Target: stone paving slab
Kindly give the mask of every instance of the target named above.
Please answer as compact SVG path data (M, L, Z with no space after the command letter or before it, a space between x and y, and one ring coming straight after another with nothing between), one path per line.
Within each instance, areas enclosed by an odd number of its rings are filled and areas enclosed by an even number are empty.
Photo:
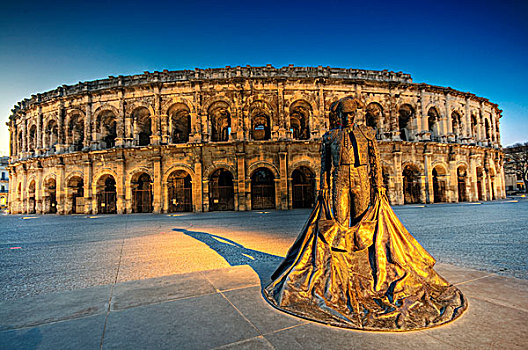
M104 325L105 315L97 315L93 316L60 322L56 322L31 328L25 328L0 332L0 349L35 350L33 349L46 350L71 349L99 349Z
M213 294L198 297L178 300L128 309L123 311L111 312L109 316L104 339L104 349L124 349L133 347L139 349L208 349L252 338L259 335L256 329L220 294Z
M0 302L0 330L28 327L49 323L105 313L108 307L108 303L112 286L110 285L101 286L66 292L42 295L24 298L12 301L8 301Z

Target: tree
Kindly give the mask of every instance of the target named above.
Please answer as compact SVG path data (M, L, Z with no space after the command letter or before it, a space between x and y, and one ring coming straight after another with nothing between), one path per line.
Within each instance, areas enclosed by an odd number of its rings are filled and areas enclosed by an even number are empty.
M528 192L528 141L523 144L517 143L518 144L504 148L505 156L505 163L504 167L507 172L515 175L523 180L525 189L525 192Z

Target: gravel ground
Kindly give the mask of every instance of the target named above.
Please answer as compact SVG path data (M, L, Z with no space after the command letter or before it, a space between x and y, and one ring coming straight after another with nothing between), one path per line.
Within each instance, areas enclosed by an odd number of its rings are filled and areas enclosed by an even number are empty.
M246 264L256 260L267 260L279 263L298 234L309 214L309 209L287 211L217 212L210 213L161 215L148 214L85 216L28 215L0 215L0 300L13 300L28 296L90 287L94 286ZM507 201L485 202L478 204L443 204L420 206L397 206L393 209L409 230L428 251L440 262L492 272L528 280L528 238L528 200L520 199L516 202ZM236 257L227 261L217 249L230 249L238 254L223 254Z

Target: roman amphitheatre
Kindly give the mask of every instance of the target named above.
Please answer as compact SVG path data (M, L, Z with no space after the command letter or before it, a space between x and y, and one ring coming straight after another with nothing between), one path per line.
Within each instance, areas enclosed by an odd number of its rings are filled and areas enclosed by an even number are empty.
M312 207L319 184L321 135L336 126L329 109L332 103L346 96L358 97L365 106L360 110L359 121L375 128L382 159L384 184L392 204L406 204L492 200L505 197L503 163L499 128L502 110L488 99L450 88L414 82L408 73L322 67L232 67L175 71L147 72L137 75L115 77L61 86L51 91L36 94L18 103L13 110L8 123L10 132L10 192L9 204L11 213L103 214L108 213L235 211Z

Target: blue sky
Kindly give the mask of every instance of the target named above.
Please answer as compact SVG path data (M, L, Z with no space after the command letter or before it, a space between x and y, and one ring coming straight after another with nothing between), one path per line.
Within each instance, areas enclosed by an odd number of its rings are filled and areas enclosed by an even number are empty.
M279 1L178 1L164 2L154 1L132 1L49 2L23 1L0 4L0 154L8 154L8 132L5 123L14 104L23 98L66 84L118 75L137 74L144 71L189 69L244 65L262 66L269 63L276 67L292 64L299 66L324 66L401 71L411 74L414 81L450 87L488 98L504 110L501 125L503 146L528 140L528 68L528 21L524 19L528 13L528 2L524 1L386 1L344 1L292 1L283 3Z

